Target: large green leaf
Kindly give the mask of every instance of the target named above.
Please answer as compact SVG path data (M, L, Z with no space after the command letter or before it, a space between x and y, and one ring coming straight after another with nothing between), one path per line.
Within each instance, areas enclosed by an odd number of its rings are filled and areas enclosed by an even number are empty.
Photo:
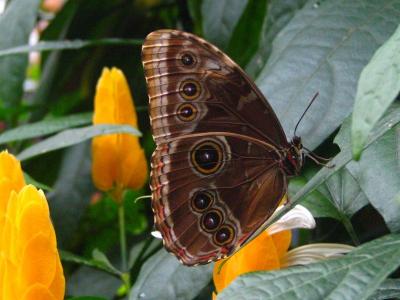
M17 46L23 44L27 44L29 36L34 26L36 20L38 7L40 2L39 0L12 0L6 8L5 12L0 17L0 50ZM22 96L22 88L28 61L28 56L25 54L0 58L0 102L6 107L12 107L18 105Z
M396 299L400 299L400 279L386 279L379 287L368 299L371 300Z
M271 52L273 40L282 29L286 26L300 8L301 9L308 0L270 0L268 3L266 22L267 22L263 29L263 32L258 43L259 43L259 47L252 59L246 67L246 71L252 78L256 78L266 63Z
M130 300L143 299L156 299L161 300L166 299L194 299L199 293L211 280L212 264L202 266L190 267L185 266L179 262L176 258L164 249L161 250L147 260L147 261L142 267L138 277L131 291L129 298Z
M89 142L79 144L68 149L65 152L56 182L51 192L46 195L49 203L52 220L56 230L58 243L60 247L66 249L70 246L71 238L78 226L81 218L86 209L89 204L91 197L95 190L92 183L91 172L90 147Z
M232 59L236 61L239 65L244 66L249 62L258 48L262 32L266 23L267 11L267 0L248 0L248 3L244 11L234 29L228 45L227 52Z
M138 130L128 125L94 125L81 128L72 129L68 129L61 132L40 142L37 143L21 152L17 156L19 160L25 160L48 152L67 147L77 144L92 138L99 135L104 135L116 133L128 133L134 135L140 136L141 134Z
M299 117L314 94L319 91L319 96L306 115L299 127L299 135L303 137L304 144L309 148L314 148L333 132L351 112L359 75L362 69L370 59L377 48L386 41L396 28L400 17L400 0L380 1L376 0L334 1L322 1L318 2L310 0L277 35L273 42L272 52L267 63L258 77L256 82L268 99L280 119L287 134L291 135Z
M88 267L83 267L79 268L72 273L66 282L68 294L72 296L90 296L103 297L106 299L113 299L118 289L122 284L120 280L113 276L107 273Z
M44 120L39 122L23 125L6 131L0 134L0 144L32 138L46 135L57 132L61 130L73 127L89 124L92 122L92 113L81 113L77 114L58 118L54 119Z
M352 179L351 185L355 189L360 189L368 200L383 217L387 225L391 231L396 232L400 231L400 221L399 217L400 213L400 163L398 155L398 141L400 138L400 125L395 126L391 124L391 119L387 119L383 124L387 129L386 133L380 139L365 150L362 157L358 162L354 161L349 162L345 167L343 172L348 172ZM350 118L343 125L336 140L341 148L347 148L350 143ZM394 105L393 110L400 111L400 105Z
M202 17L203 33L206 39L217 46L224 50L226 50L231 39L235 27L243 13L249 0L203 0L202 5Z
M129 253L129 258L128 265L129 269L135 268L140 265L162 247L162 243L161 240L156 239L151 236L146 240L142 241L139 243L134 245L131 249Z
M364 145L371 130L399 93L400 89L400 25L396 31L387 42L378 49L369 63L363 70L359 79L352 121L352 148L355 159L359 159Z
M365 244L357 248L345 256L337 259L332 259L305 266L300 266L272 272L256 272L247 274L238 278L218 295L218 299L227 299L231 300L240 299L306 299L311 300L316 299L367 299L374 292L390 273L400 265L400 236L392 234Z

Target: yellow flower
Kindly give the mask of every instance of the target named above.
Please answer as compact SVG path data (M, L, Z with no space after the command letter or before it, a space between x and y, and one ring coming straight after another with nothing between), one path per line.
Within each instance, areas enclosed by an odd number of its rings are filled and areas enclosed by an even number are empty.
M94 183L99 190L106 191L113 190L118 194L125 188L131 188L136 189L140 188L145 184L147 177L147 164L144 152L140 145L138 137L127 134L114 134L95 137L92 143L92 175ZM98 82L95 97L93 124L126 124L138 128L137 117L131 94L126 79L120 70L116 68L109 69L105 67Z
M271 235L266 231L263 232L252 241L235 254L225 260L219 261L215 263L213 275L214 284L217 292L221 292L226 287L237 277L242 274L250 272L280 269L282 259L288 250L291 240L291 230L286 230L275 234Z
M6 151L2 151L0 154L0 212L4 212L7 206L9 197L12 191L19 192L25 184L24 178L21 169L19 161L15 157L11 155ZM4 214L0 213L0 225L2 224L1 220Z
M213 278L216 291L218 294L239 276L248 272L276 270L296 265L301 265L325 259L342 255L352 250L353 247L341 244L312 244L296 248L288 252L291 241L291 229L298 228L306 228L310 229L315 227L315 221L312 215L304 206L296 205L295 207L270 226L252 241L230 257L222 261L217 262L214 267ZM213 292L213 299L216 299L216 294ZM281 206L277 211L283 207Z
M300 205L296 205L293 209L283 216L269 227L253 240L233 255L225 260L216 262L214 267L213 278L217 294L225 288L235 279L241 275L250 272L275 270L286 266L286 255L291 242L291 229L296 228L315 228L315 220L309 211L304 207ZM281 203L286 203L286 196L282 199ZM284 206L280 206L275 213L283 207ZM215 293L212 298L216 298Z
M11 155L6 152L0 152L0 201L1 205L0 210L0 300L18 299L27 300L60 300L64 298L65 282L63 271L58 252L55 233L50 218L48 205L44 193L31 185L25 185L21 168L19 162Z

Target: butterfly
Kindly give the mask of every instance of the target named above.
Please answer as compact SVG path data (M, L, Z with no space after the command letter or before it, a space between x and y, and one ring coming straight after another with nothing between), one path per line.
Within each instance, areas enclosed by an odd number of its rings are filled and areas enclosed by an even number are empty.
M147 35L142 48L142 57L149 98L149 112L153 136L156 146L151 162L151 177L152 205L156 229L161 232L165 248L174 254L185 265L203 264L226 257L238 250L266 221L273 213L287 191L288 178L299 174L303 164L304 156L301 139L295 135L292 140L288 141L279 120L261 92L241 68L219 49L206 41L192 34L175 30L158 30Z

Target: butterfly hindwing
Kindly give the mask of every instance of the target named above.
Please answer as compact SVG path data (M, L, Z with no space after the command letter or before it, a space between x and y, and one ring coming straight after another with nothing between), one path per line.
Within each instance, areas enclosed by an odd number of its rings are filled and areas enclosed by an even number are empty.
M163 235L165 246L174 253L187 265L203 263L223 257L235 250L273 213L286 190L286 179L282 171L278 168L274 151L267 152L261 147L235 137L217 136L205 136L201 138L184 138L168 142L154 152L152 163L152 189L153 197L152 202L155 215L155 221L156 227ZM212 163L205 163L200 159L202 150L207 151L222 151ZM207 229L207 215L214 212L216 227ZM224 232L224 228L228 230L226 234L231 235L228 242L219 242L216 237ZM212 168L216 171L210 174L204 174Z

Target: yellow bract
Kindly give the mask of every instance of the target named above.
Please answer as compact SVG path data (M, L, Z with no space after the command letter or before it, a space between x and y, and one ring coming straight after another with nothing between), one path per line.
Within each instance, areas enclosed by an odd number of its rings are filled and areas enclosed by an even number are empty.
M250 272L272 270L279 269L281 266L281 259L288 250L291 240L291 230L287 230L271 235L266 230L258 236L237 253L226 259L215 263L213 275L214 284L217 292L221 292L226 287L238 276Z
M108 191L114 189L121 190L124 188L131 188L136 189L142 187L146 181L147 177L147 164L144 152L140 145L138 137L127 134L112 134L94 138L92 144L92 172L93 180L97 188L103 191ZM137 117L131 94L126 79L121 71L115 68L110 69L104 68L101 76L97 84L93 122L95 124L126 124L138 128Z
M31 185L25 185L19 162L11 155L3 151L0 155L0 181L1 191L0 200L2 204L0 208L0 300L19 299L27 300L48 299L64 299L65 281L62 267L57 249L56 236L50 218L48 205L44 193Z
M13 190L17 192L22 188L25 184L19 161L15 157L11 155L6 151L0 152L0 212L6 211L5 210L8 202L9 196ZM2 214L0 214L0 225L1 223Z

